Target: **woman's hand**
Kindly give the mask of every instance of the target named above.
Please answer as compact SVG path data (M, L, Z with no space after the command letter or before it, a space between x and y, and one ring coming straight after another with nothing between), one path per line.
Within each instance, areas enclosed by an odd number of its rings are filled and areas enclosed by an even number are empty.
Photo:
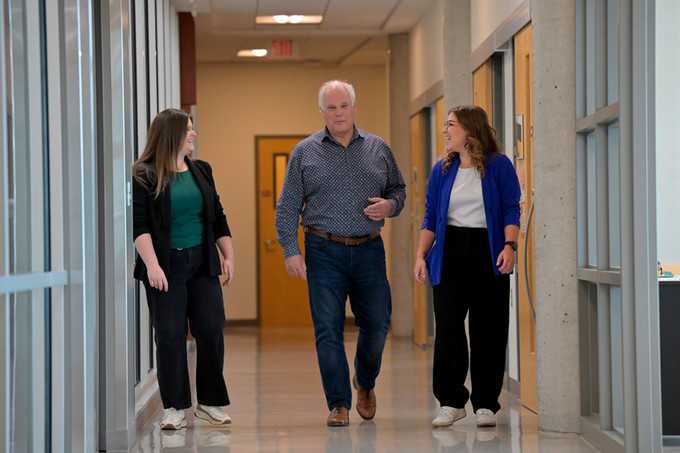
M231 283L233 279L234 271L234 265L233 260L225 259L223 262L223 274L225 275L226 279L222 282L222 286L230 286Z
M413 271L416 282L420 284L425 284L427 275L426 263L424 259L420 258L416 259L416 263Z
M506 245L499 255L495 266L500 266L499 271L504 274L509 274L514 269L515 261L515 252L513 248L508 245Z
M160 291L168 292L168 282L166 277L161 267L157 264L151 267L147 267L147 275L150 286Z

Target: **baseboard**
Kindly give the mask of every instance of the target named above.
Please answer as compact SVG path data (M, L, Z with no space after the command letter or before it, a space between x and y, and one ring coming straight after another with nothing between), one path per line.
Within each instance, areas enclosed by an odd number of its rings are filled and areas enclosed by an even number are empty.
M598 419L595 417L589 416L591 417L581 417L581 437L596 449L602 452L613 453L625 453L625 449L622 436L619 436L612 432L605 431L601 431Z

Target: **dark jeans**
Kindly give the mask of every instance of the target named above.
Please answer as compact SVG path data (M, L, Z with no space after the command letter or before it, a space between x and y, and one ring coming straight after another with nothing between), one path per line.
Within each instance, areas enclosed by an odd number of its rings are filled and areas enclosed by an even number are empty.
M186 341L187 335L187 319L196 343L197 356L196 365L196 390L198 403L211 406L224 406L230 403L223 375L224 351L223 329L225 322L222 293L219 278L207 276L203 246L199 246L178 250L170 250L170 268L166 276L168 283L168 292L156 290L145 282L148 304L155 333L155 341L157 349L157 374L160 392L164 408L184 409L192 406L187 359Z
M433 375L433 391L442 406L462 408L470 398L474 410L485 408L497 412L500 408L498 401L504 377L509 318L509 275L496 276L492 265L498 257L492 257L489 246L487 230L483 228L465 228L448 226L446 232L441 283L433 287L435 319L436 324ZM472 396L464 386L469 366L471 376ZM469 315L468 324L470 340L469 356L465 324L465 315Z
M305 242L308 287L311 313L315 330L317 355L324 389L329 410L340 405L351 409L352 397L348 363L344 345L345 306L348 295L359 331L354 367L359 385L366 389L373 389L380 370L383 351L388 331L391 312L391 295L386 273L385 255L383 243L380 237L359 246L348 246L306 233Z

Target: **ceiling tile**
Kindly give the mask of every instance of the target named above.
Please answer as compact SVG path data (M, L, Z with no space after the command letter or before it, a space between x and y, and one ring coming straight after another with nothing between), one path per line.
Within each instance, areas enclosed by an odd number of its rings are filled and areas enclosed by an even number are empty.
M258 0L258 6L257 15L295 14L312 15L323 15L326 7L327 0Z
M392 11L399 0L334 0L330 2L326 17L322 24L322 29L368 29L379 30Z
M268 48L272 39L295 39L298 50L296 62L321 62L325 64L383 64L387 61L388 33L408 32L426 12L440 0L194 0L194 8L199 7L203 10L206 4L210 5L210 12L201 12L196 15L196 49L198 61L245 61L235 56L238 49ZM255 25L255 14L271 15L280 14L326 14L322 25L287 25L283 26ZM190 0L174 0L177 8L190 8ZM291 61L286 59L278 60L264 58L250 61L256 62Z
M384 31L387 33L400 33L409 31L423 16L428 11L437 4L437 0L407 0L400 3L398 7L385 25Z

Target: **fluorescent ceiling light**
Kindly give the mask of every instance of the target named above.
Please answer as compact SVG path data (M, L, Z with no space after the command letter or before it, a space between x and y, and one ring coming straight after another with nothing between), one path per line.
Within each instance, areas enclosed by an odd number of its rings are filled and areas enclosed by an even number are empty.
M318 15L276 15L272 16L256 16L256 24L318 24L322 22L324 16Z
M242 49L237 52L237 57L263 57L267 55L268 51L265 49Z

